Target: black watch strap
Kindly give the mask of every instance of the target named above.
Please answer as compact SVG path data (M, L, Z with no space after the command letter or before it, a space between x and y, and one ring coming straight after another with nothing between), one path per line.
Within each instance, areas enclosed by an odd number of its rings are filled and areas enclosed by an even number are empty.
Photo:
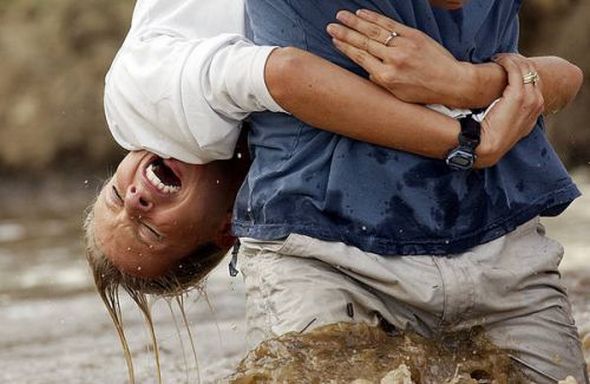
M469 115L469 116L459 119L461 130L459 137L459 142L460 146L468 147L473 150L480 144L481 136L481 126L479 122L472 118L473 115Z
M446 159L446 163L451 169L463 171L470 170L474 165L477 157L475 153L475 150L480 143L481 135L481 127L480 122L474 119L472 114L459 119L461 130L458 138L459 140L459 146L452 150L448 155Z

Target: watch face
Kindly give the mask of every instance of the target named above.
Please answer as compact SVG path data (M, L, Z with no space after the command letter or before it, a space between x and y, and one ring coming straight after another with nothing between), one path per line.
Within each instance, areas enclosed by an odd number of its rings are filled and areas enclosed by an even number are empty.
M457 148L450 153L446 160L447 165L453 169L460 170L468 170L472 168L474 164L475 160L475 155L471 152L464 150L460 148Z

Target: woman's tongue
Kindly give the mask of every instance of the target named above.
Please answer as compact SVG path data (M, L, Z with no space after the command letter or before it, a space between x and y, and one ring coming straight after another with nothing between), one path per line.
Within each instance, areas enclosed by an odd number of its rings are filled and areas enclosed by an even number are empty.
M181 181L176 175L169 167L165 165L161 158L152 163L153 170L155 174L165 185L175 187L181 187Z

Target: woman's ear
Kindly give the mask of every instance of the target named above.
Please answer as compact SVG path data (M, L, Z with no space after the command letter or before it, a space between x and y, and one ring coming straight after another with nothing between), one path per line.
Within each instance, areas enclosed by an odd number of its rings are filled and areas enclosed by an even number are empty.
M232 235L231 226L232 212L227 212L221 223L219 231L215 235L214 241L216 245L223 249L228 249L232 247L235 242L236 238Z

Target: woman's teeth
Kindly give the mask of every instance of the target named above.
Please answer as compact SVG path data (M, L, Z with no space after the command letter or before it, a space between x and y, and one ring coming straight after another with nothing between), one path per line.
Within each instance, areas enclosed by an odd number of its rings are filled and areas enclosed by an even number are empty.
M150 164L146 170L146 174L147 178L151 184L159 190L164 193L168 193L169 194L179 192L181 188L177 186L170 186L161 181L154 171L154 165Z

